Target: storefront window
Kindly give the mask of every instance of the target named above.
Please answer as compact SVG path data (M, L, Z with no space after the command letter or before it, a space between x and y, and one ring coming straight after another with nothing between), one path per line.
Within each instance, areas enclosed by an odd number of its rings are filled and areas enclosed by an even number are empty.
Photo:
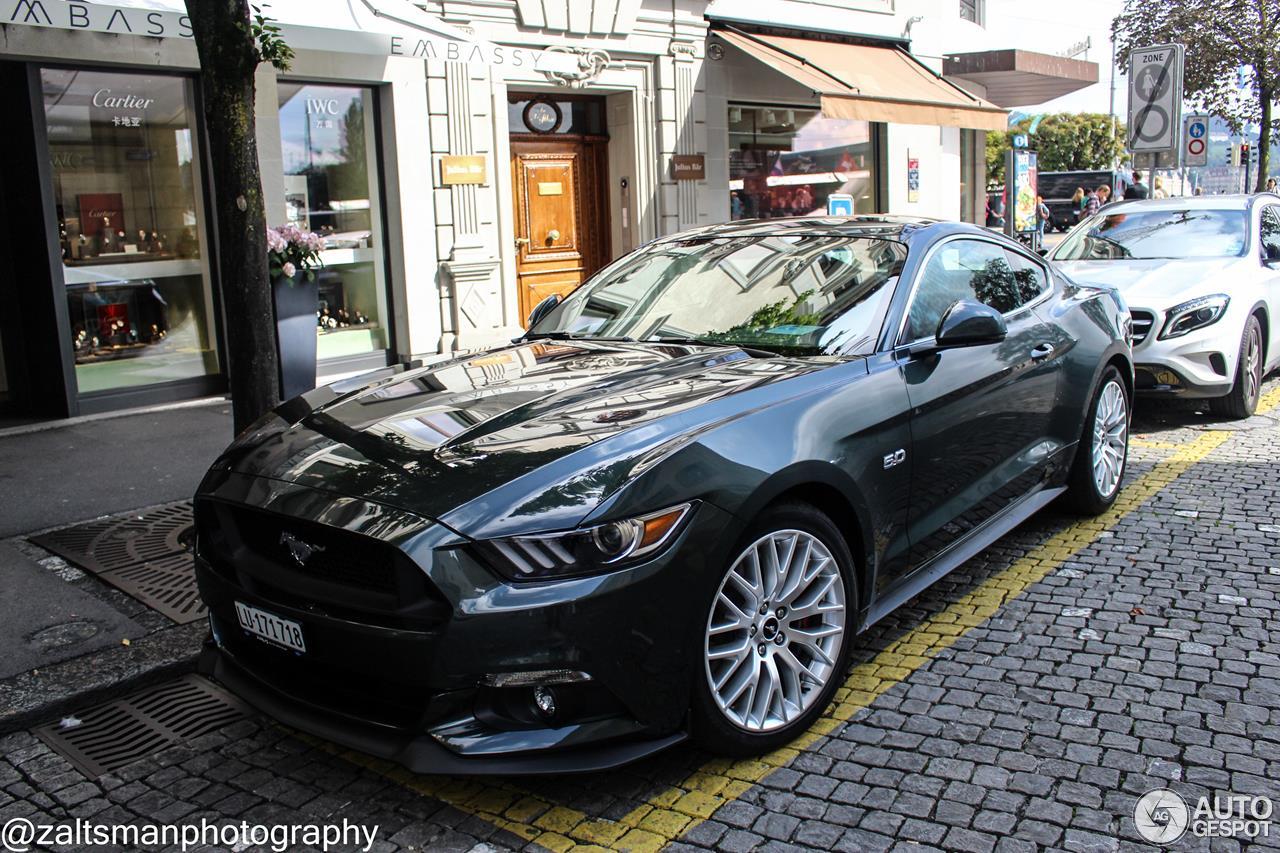
M834 193L851 195L855 213L875 213L875 163L872 127L870 122L825 118L817 110L730 105L728 118L730 170L730 211L732 219L766 218L826 213L828 197Z
M203 220L191 125L194 115L191 81L180 77L80 70L44 69L41 73L59 233L78 390L83 394L199 377L219 371L211 321L213 315L204 245Z
M373 93L369 88L281 82L278 88L288 222L324 237L323 268L318 271L320 306L317 319L320 335L317 354L320 360L373 352L387 348L383 244L378 192Z

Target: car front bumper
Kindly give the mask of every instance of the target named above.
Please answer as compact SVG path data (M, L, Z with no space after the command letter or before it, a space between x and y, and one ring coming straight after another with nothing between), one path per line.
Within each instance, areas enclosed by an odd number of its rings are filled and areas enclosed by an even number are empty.
M1135 362L1135 388L1138 393L1153 396L1173 396L1191 398L1211 398L1225 396L1233 388L1240 338L1236 325L1230 312L1217 322L1180 337L1162 340L1157 337L1166 319L1164 312L1132 307L1136 325L1138 315L1147 314L1154 318L1146 337L1134 346L1133 355Z
M524 586L503 583L457 536L423 519L426 529L395 545L396 559L411 552L439 600L426 607L358 609L363 590L324 585L284 559L269 567L246 555L233 564L210 545L211 508L220 501L198 498L196 575L209 615L212 638L201 659L200 669L267 714L297 728L425 773L510 774L602 770L632 761L685 739L692 665L701 661L698 626L705 620L707 601L691 593L690 577L707 577L705 565L729 533L730 515L702 503L670 547L648 563L607 575ZM239 625L236 601L300 624L307 650L301 654L257 638ZM533 703L534 685L494 686L495 677L561 671L588 674L589 682L546 684L558 698L556 715L540 715ZM313 519L303 530L307 538L338 550ZM269 522L298 531L297 519L266 513ZM261 513L261 508L224 503L219 510ZM345 518L376 517L374 504ZM369 552L393 546L370 538ZM294 508L326 502L314 494ZM305 510L311 519L326 515Z

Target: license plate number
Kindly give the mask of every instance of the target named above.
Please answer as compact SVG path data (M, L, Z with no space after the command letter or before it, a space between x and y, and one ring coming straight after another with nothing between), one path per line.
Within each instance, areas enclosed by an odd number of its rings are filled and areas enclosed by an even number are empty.
M259 638L304 654L306 650L301 624L237 601L235 607L239 623L243 629Z

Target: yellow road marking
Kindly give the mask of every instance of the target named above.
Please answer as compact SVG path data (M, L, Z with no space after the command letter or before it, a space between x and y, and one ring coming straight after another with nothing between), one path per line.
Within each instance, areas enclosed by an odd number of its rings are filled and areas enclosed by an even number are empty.
M1051 536L1035 550L994 575L887 646L871 660L855 666L826 714L788 746L752 760L711 759L679 784L667 788L615 821L592 816L534 795L510 783L413 774L402 767L311 738L306 740L357 765L365 766L418 793L440 801L554 851L622 850L657 851L709 817L721 806L740 797L773 770L784 767L823 736L829 734L967 632L990 618L1003 606L1056 569L1207 456L1231 436L1231 431L1215 430L1182 444L1155 468L1124 488L1114 506L1101 516L1081 520ZM1259 399L1259 413L1280 406L1279 386Z

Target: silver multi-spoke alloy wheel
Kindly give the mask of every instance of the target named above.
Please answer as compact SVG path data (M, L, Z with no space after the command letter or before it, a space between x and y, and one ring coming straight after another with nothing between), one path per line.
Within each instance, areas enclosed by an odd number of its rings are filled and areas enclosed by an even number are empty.
M1244 349L1244 363L1241 377L1245 384L1244 391L1244 398L1246 405L1252 408L1259 394L1261 385L1261 349L1260 334L1254 326L1248 329L1248 339Z
M808 711L833 676L846 624L845 586L838 563L829 548L819 538L802 530L784 529L760 537L738 556L719 587L709 615L704 646L706 675L712 697L725 718L741 729L754 733L768 732L791 723Z
M1099 396L1093 428L1092 467L1094 482L1099 494L1104 498L1109 498L1117 489L1123 474L1127 451L1128 419L1127 401L1124 390L1116 380L1111 379L1103 388Z

